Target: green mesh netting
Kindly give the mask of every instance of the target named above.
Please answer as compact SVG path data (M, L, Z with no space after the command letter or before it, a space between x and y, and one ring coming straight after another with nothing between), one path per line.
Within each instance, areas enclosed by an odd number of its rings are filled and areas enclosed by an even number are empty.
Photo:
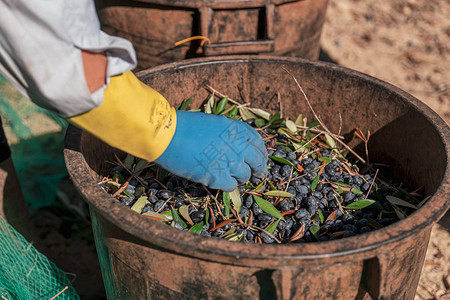
M59 269L43 255L36 250L28 241L1 217L0 218L0 295L2 300L11 300L15 299L19 300L40 299L80 299L65 273Z
M102 276L105 288L106 294L108 299L119 299L117 292L117 287L114 278L114 273L112 268L111 257L109 250L106 246L103 240L105 235L103 226L102 226L97 214L94 209L90 208L90 213L95 243L99 261L101 268Z
M23 96L0 75L0 113L11 150L11 154L21 185L22 191L30 209L45 207L51 205L56 197L61 179L67 176L63 155L63 143L65 130L68 123L54 114L39 107Z

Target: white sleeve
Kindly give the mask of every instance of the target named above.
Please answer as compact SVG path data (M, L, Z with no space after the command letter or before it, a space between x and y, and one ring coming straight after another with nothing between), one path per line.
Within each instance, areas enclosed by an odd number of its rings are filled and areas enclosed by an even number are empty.
M100 30L100 26L93 1L89 0L0 0L0 73L18 89L38 105L56 113L63 117L71 117L85 112L102 104L105 86L91 94L88 89L84 74L81 54L81 50L86 50L94 52L106 52L108 61L107 72L107 83L110 77L132 69L136 66L136 55L131 43L124 39L108 35Z

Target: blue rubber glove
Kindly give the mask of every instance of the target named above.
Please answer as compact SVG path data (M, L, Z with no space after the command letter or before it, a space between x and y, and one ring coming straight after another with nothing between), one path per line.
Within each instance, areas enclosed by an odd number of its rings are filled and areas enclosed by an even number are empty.
M268 157L264 142L258 133L252 127L241 121L236 121L225 117L196 112L177 111L177 121L175 133L169 145L165 151L155 162L165 169L176 175L201 183L211 188L224 190L229 192L234 190L238 184L248 181L251 176L263 177L268 173L267 166Z

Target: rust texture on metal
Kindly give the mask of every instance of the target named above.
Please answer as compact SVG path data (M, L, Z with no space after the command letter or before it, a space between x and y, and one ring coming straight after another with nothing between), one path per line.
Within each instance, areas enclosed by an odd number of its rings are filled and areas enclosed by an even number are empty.
M281 56L292 56L313 59L318 58L320 36L324 22L328 0L266 1L238 1L156 0L142 1L120 0L113 1L97 0L96 2L103 30L111 34L126 38L132 42L136 50L139 65L137 69L144 69L161 64L195 57L240 54L267 54ZM174 43L189 37L198 35L207 36L211 42L202 48L199 41L194 41L175 47Z
M97 185L96 180L109 172L114 152L123 157L124 153L110 147L85 132L70 128L66 139L65 160L70 176L90 206L99 225L93 231L107 248L112 267L109 285L115 286L118 294L126 290L121 298L178 299L368 299L413 299L423 263L432 226L444 215L449 206L450 184L450 130L447 124L427 106L402 90L380 80L336 65L293 58L254 56L223 56L225 57L194 59L160 66L137 73L144 82L160 92L175 106L188 96L194 96L192 107L198 106L210 94L202 87L209 85L235 99L246 99L253 106L265 109L273 113L281 108L276 98L279 93L284 114L293 119L302 111L309 119L313 117L293 80L284 68L296 76L315 109L330 130L337 132L340 126L344 136L350 139L356 126L372 133L369 145L370 161L393 164L395 172L391 175L411 186L423 187L422 192L433 196L423 207L405 219L373 232L339 240L317 243L276 245L246 244L194 235L151 220L134 212L114 199ZM363 153L361 145L351 141L351 146ZM338 114L342 113L342 126Z

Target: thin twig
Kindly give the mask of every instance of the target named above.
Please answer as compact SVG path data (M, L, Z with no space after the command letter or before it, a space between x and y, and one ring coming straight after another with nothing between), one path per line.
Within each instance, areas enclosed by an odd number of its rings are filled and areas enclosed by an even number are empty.
M322 127L329 133L330 133L330 131L325 125L323 122L318 116L312 106L308 98L303 90L303 89L299 83L294 75L289 71L286 68L282 67L289 75L293 78L301 92L306 100L309 107L315 117L319 122Z
M368 199L368 195L369 195L373 185L376 179L379 169L377 169L374 176L373 180L367 193L365 198Z
M365 146L365 152L368 166L369 165L370 165L369 159L368 144L370 137L370 131L368 131L368 133L367 138L364 134L360 128L356 128L354 135L356 136L364 142Z
M313 132L325 134L325 133L330 134L330 133L327 132L319 129L314 128L310 128L306 126L296 125L297 128L308 130ZM344 139L344 137L340 135L331 133L332 138Z
M309 144L323 133L319 133L312 138L303 144L303 146L306 150L307 145ZM294 152L298 152L302 149L300 147L299 149L294 151ZM315 152L319 149L317 149L311 152ZM307 155L306 153L305 156ZM311 145L312 147L312 144Z
M165 185L155 177L153 177L149 178L155 181L165 189L168 189L166 185Z
M97 184L101 185L102 184L108 183L106 182L110 181L110 179L106 177L104 178L107 178L97 183Z
M202 185L205 190L213 199L214 200L218 210L219 215L224 219L227 219L223 215L221 211L221 206L220 208L219 203L217 199L210 191L206 186L202 184Z
M207 89L215 95L217 95L222 98L227 97L225 94L221 93L213 88L209 85L206 85L206 89ZM229 101L234 104L239 105L243 104L238 102L238 101L231 99L233 98L228 97L228 101Z
M305 154L305 156L307 156L317 152L320 151L320 148L318 148L316 149L311 151Z
M242 219L234 208L230 207L230 209L232 213L236 218L239 224L246 224Z
M122 186L111 196L115 197L122 193L127 188L129 184L129 182L133 177L133 175L131 175L123 185L122 183Z
M283 116L283 106L281 100L281 96L279 92L277 92L277 100L279 104L280 110L280 117L282 120Z
M243 223L238 225L250 227L254 229L258 230L262 232L264 232L274 239L277 243L281 243L282 242L278 239L272 234L266 231L265 230L265 229L259 227L251 224Z
M183 190L182 189L183 194L188 200L189 203L193 206L196 211L198 210L196 207L197 204L193 203L190 198L188 194Z
M369 153L368 148L368 144L370 137L370 130L368 130L367 138L364 142L365 144L365 148L366 154L367 162L370 166Z
M307 103L315 117L328 134L334 134L330 132L330 131L318 117L311 105L308 98L307 97L302 88L293 74L283 67L284 70L289 74L290 74L296 83L307 102ZM367 165L369 164L347 145L342 141L339 139L335 139L354 155L362 162Z
M341 212L344 212L344 210L342 206L340 201L339 200L336 195L336 193L333 193L333 197L334 196L339 208ZM342 198L341 199L342 201Z
M129 174L135 178L145 187L147 187L147 184L138 176L124 165L122 161L118 158L118 157L114 152L114 155L118 164L124 168ZM165 188L167 189L166 186Z
M337 141L349 151L363 163L367 165L368 165L366 161L360 156L352 149L342 141L339 139L335 140Z
M292 179L292 176L294 168L291 168L291 170L288 181L286 187L285 191L287 191L287 190Z
M338 133L339 136L341 134L342 124L343 122L341 113L339 113L340 123Z
M303 121L303 125L302 127L304 128L303 133L303 138L306 138L307 129L306 131L307 127L308 129L307 124L307 120L305 116L302 121Z
M163 204L156 212L157 213L158 213L166 206L169 201L173 199L173 197L170 197L170 198L166 200Z
M241 104L236 106L236 108L239 108L237 109L244 107L246 107L250 105L250 103L244 103L246 104Z
M341 163L348 173L353 176L357 174L350 166L348 166L347 162L343 161L341 161Z

